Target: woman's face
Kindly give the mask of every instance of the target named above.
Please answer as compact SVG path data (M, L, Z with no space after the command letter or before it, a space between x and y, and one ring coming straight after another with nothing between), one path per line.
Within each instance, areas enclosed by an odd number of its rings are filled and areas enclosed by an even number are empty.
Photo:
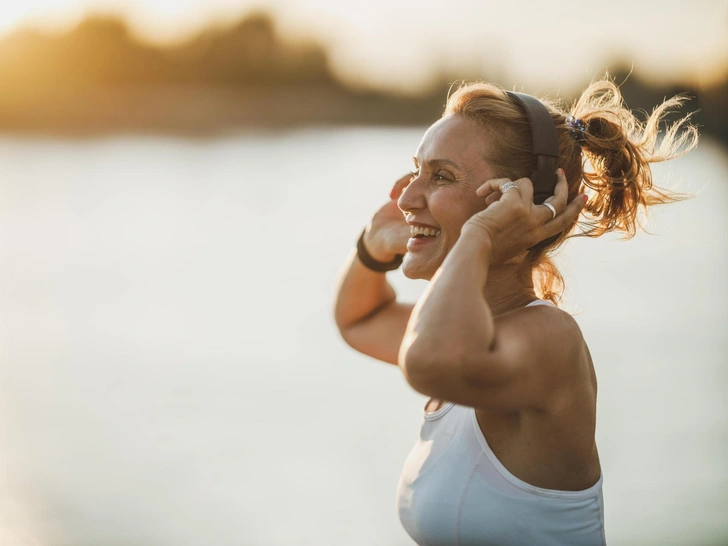
M398 200L398 205L410 225L434 230L435 236L414 236L409 239L403 265L403 272L409 278L431 279L458 238L465 222L474 214L485 208L485 201L476 195L475 190L487 181L495 177L482 155L485 136L483 129L463 116L450 115L439 120L427 130L418 148L415 158L415 175Z

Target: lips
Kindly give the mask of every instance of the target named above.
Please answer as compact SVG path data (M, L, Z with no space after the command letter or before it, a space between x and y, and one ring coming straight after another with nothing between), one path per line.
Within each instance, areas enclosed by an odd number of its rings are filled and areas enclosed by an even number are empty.
M409 252L417 251L417 250L433 244L439 240L439 236L422 236L416 237L412 236L407 243L407 248Z

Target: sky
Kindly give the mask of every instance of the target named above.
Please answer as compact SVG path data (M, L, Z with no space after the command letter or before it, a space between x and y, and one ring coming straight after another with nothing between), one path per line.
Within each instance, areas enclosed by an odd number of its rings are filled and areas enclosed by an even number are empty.
M229 22L255 10L271 11L283 36L291 40L314 38L329 49L333 67L340 76L351 83L407 90L426 85L445 66L448 76L467 78L497 76L499 82L533 92L568 89L602 75L617 58L644 77L706 84L728 71L728 0L612 0L599 2L587 0L518 1L508 0L371 0L352 2L344 0L257 0L253 3L230 0L27 0L0 3L0 33L10 32L21 24L50 29L67 29L89 13L118 14L125 17L139 36L148 41L165 42L180 40L208 24Z

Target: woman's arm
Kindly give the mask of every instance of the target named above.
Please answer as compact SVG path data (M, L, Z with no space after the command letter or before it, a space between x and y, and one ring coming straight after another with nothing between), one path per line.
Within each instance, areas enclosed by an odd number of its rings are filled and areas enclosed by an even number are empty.
M544 409L559 383L563 382L570 364L576 360L582 347L581 334L573 318L562 310L548 306L528 307L493 317L483 293L491 252L488 246L471 233L464 233L453 248L413 311L401 348L399 364L411 386L422 394L468 406L499 410Z
M375 272L365 267L354 251L347 261L338 287L334 309L336 323L345 341L356 350L383 361L396 364L400 345L414 304L397 303L395 291L387 281L385 273ZM371 256L378 261L389 262L398 254L405 254L410 229L397 205L397 200L411 177L409 173L396 182L390 196L390 200L374 216L364 235L364 245Z
M483 294L490 264L504 261L564 228L582 209L581 195L553 220L547 222L530 208L528 190L522 195L512 190L465 225L459 238L413 311L399 355L399 364L413 388L424 394L469 406L513 411L528 408L543 408L558 385L565 380L584 349L583 339L576 323L570 315L556 308L541 306L518 309L494 318ZM522 185L531 184L526 178L517 182Z
M414 305L397 303L395 292L386 279L386 275L369 270L359 260L354 252L347 261L337 294L334 313L337 325L345 341L356 350L385 362L397 364L397 355Z

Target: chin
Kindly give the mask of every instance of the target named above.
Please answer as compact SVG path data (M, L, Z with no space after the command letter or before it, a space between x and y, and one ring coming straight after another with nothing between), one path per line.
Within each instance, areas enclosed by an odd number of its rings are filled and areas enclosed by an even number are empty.
M431 280L438 268L440 264L434 264L430 262L424 262L417 257L415 257L408 253L405 256L402 267L402 271L405 277L414 280L420 279L425 280Z

